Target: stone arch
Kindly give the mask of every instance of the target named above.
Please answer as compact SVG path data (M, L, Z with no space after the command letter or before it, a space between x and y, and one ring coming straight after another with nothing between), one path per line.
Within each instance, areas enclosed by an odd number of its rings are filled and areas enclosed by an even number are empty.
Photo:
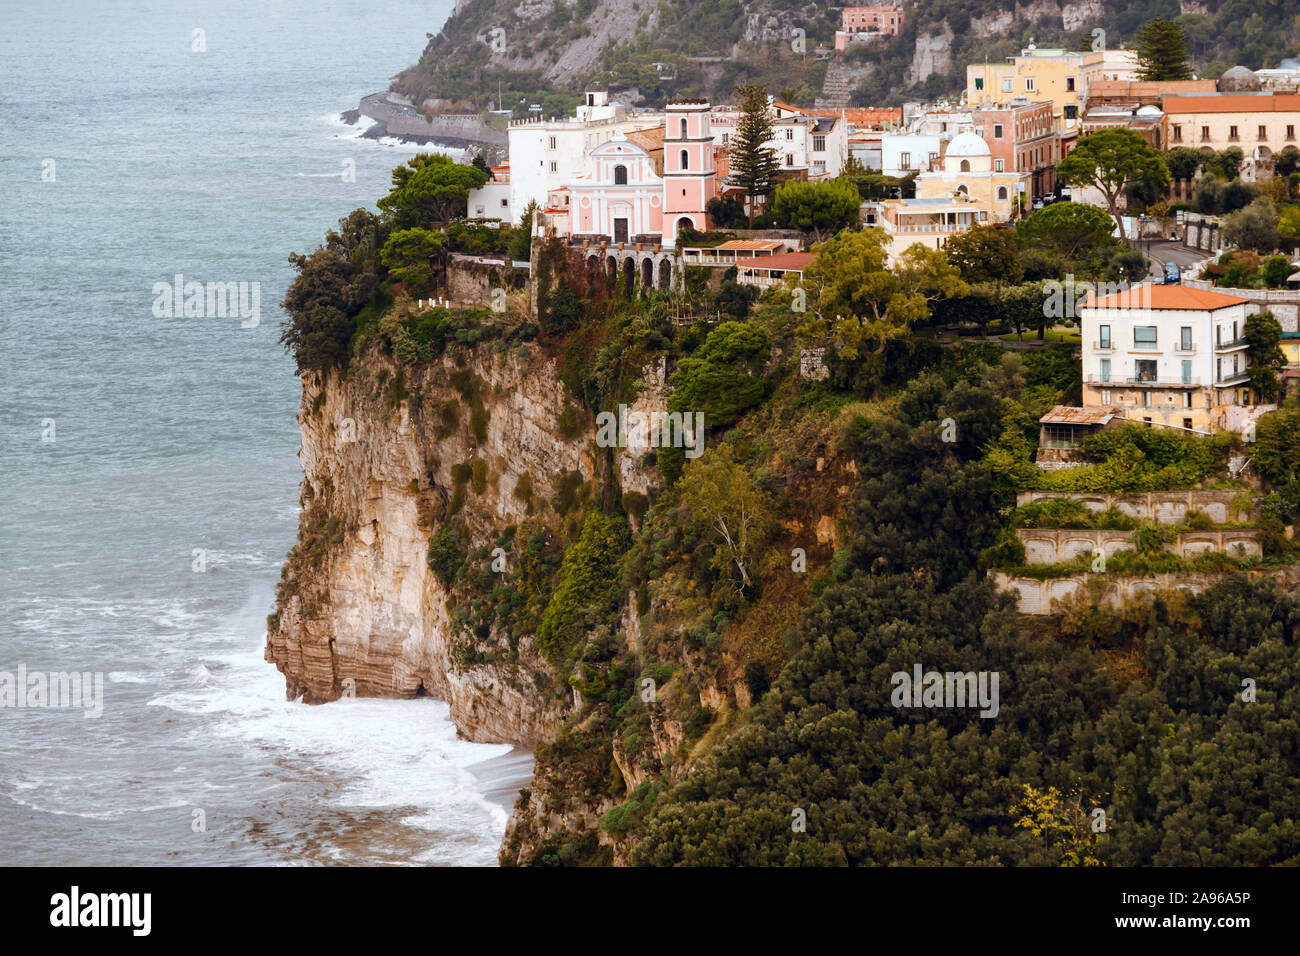
M677 220L676 227L677 233L684 229L694 229L694 222L692 218L688 216L682 216Z
M654 263L652 258L646 256L641 263L641 286L646 289L652 288L653 284Z
M621 291L623 295L630 297L633 295L635 287L635 262L633 257L627 257L623 260L622 273L622 282Z
M1008 197L1008 192L1006 186L999 186L997 192L997 196L998 200L1006 200Z
M660 260L658 268L658 288L666 290L671 288L672 278L672 269L670 259L666 256Z
M586 260L586 277L588 289L594 291L598 284L600 272L600 265L599 256L595 255L589 255Z
M612 293L617 286L618 268L616 258L612 255L607 255L606 260L605 274L607 289Z
M961 172L971 172L971 166L969 160L963 158L960 163L959 170Z
M679 167L682 171L689 170L689 152L685 149L679 151Z

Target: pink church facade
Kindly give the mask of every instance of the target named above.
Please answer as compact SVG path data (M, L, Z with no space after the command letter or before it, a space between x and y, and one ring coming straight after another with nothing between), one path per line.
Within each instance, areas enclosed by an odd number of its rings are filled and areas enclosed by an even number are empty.
M653 161L645 150L625 138L619 129L612 138L587 153L587 174L569 185L571 232L582 235L605 235L617 242L631 241L634 236L661 235L663 231L663 179L655 173Z
M585 175L569 183L569 234L605 236L618 243L650 238L669 247L674 247L678 231L687 225L701 232L708 229L707 202L718 195L709 103L702 101L683 101L667 105L663 142L662 176L657 172L655 159L642 146L628 140L620 130L587 153Z

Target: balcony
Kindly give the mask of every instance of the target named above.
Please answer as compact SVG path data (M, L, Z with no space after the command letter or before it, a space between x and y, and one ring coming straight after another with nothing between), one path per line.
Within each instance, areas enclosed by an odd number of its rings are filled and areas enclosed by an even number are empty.
M1226 342L1220 342L1215 344L1215 351L1232 351L1246 348L1249 343L1243 338L1239 338Z
M906 224L892 225L890 231L896 234L921 234L952 233L968 231L971 227L972 223L927 223L923 224Z
M1155 388L1194 388L1202 386L1199 377L1164 379L1151 377L1133 378L1125 378L1111 377L1105 380L1096 374L1083 377L1083 382L1088 385L1107 388L1120 387Z
M1114 351L1115 347L1113 340L1112 341L1100 342L1095 342L1093 347L1095 351L1101 351L1110 352Z

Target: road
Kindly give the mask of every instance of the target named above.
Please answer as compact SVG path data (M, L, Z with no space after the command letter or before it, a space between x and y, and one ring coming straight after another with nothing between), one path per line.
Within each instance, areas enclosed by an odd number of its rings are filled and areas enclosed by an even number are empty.
M1158 241L1134 240L1134 246L1154 261L1150 275L1164 277L1164 264L1174 261L1182 271L1208 258L1210 254L1204 251L1186 247L1180 243L1164 240Z

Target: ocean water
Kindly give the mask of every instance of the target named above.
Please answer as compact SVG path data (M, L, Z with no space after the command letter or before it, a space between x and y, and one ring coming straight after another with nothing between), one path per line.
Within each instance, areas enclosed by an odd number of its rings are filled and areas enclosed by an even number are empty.
M285 700L282 676L262 659L265 626L281 561L296 537L298 382L278 340L290 251L308 252L338 219L384 194L391 171L417 147L363 139L338 116L410 63L450 12L452 1L366 0L3 0L0 39L0 671L102 673L102 716L74 707L0 707L0 864L492 864L507 818L508 794L531 769L528 756L458 739L444 703L353 699L315 708ZM159 318L153 287L180 274L188 281L258 283L260 315Z

